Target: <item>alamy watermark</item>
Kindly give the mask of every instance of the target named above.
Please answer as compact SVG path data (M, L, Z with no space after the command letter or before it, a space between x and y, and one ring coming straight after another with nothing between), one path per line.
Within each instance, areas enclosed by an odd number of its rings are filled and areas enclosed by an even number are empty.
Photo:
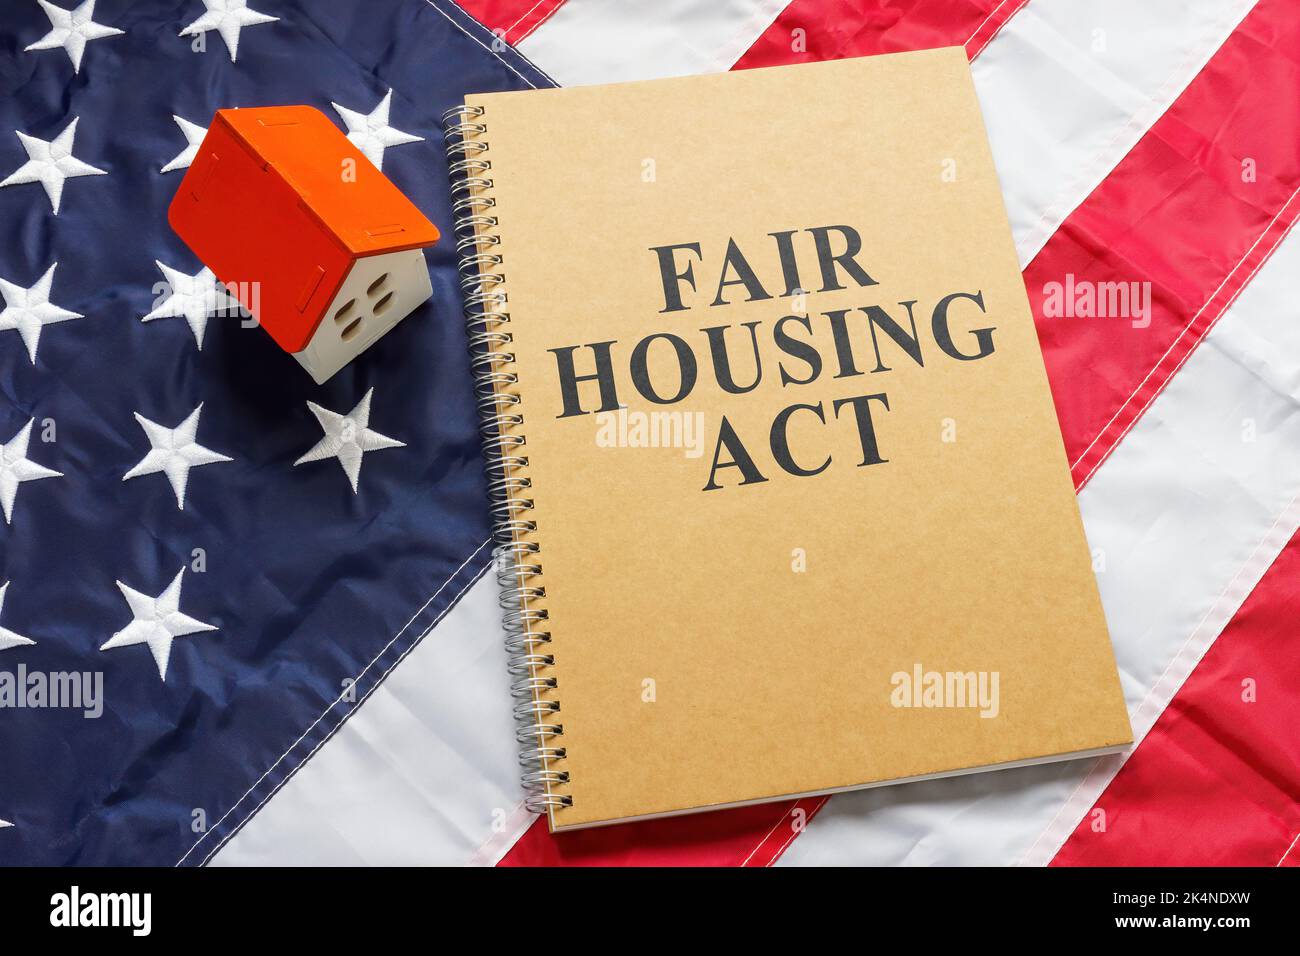
M57 928L89 927L94 928L112 927L127 928L137 937L151 935L152 894L147 892L96 892L82 891L79 886L73 884L67 892L54 894L51 898L50 925Z
M0 709L63 709L82 710L84 719L98 719L103 714L103 671L72 672L28 670L25 664L19 664L15 671L0 671Z
M683 448L685 457L693 459L703 456L705 436L705 417L703 412L667 411L631 411L626 407L620 407L616 411L598 412L595 416L597 425L596 446L603 448Z
M996 718L1000 711L1000 671L926 671L918 661L911 671L897 671L891 677L890 704L896 708L978 709L980 718Z
M1076 279L1074 273L1066 273L1064 282L1050 281L1043 286L1043 317L1048 318L1105 318L1128 319L1133 328L1143 329L1151 325L1152 293L1151 281L1129 281L1097 282Z
M196 315L200 312L205 317L237 319L242 328L258 327L262 304L262 285L260 281L239 281L221 282L205 270L194 276L179 276L175 285L165 279L154 283L152 307L146 319Z

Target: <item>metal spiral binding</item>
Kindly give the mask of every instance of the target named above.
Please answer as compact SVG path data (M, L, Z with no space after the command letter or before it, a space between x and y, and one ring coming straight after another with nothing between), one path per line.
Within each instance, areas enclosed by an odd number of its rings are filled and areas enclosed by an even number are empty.
M518 382L512 351L501 255L493 251L499 245L491 169L483 107L457 106L443 113L444 141L449 158L455 234L469 341L494 525L493 555L504 618L520 762L528 809L538 813L572 805L572 796L555 792L556 787L569 783L569 773L554 766L566 757L566 749L555 741L565 732L557 717L561 703L555 697L554 655L548 651L552 634L546 629L547 611L529 604L545 597L538 543L527 539L538 527L527 515L534 509L524 437L519 430L525 421L519 395L511 390Z

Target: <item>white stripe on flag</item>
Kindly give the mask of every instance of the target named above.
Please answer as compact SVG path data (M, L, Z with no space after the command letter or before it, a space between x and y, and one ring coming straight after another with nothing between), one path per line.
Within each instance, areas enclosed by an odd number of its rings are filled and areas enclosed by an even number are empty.
M1300 275L1300 235L1289 236L1079 496L1090 545L1104 556L1105 570L1097 576L1137 740L1141 739L1300 524L1300 416L1295 413L1300 397L1300 325L1294 321L1295 276ZM781 864L968 865L1047 864L1122 764L1122 758L1070 762L834 796L782 858Z
M1067 217L1105 177L1178 96L1254 4L1255 0L1099 0L1085 4L1072 0L1030 0L971 65L1022 266L1030 261Z
M456 605L333 736L213 858L213 865L467 864L494 833L507 849L531 822L531 814L512 816L521 799L496 577L490 572L473 584Z
M787 0L658 0L652 3L611 2L607 0L568 0L551 18L518 45L521 51L562 85L580 85L725 71L738 60L787 5Z

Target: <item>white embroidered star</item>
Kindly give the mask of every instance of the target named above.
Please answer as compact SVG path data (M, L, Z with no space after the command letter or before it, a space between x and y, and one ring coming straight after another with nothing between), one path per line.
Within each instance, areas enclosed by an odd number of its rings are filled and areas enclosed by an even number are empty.
M148 645L157 664L160 676L164 682L172 645L175 638L197 633L218 630L215 626L197 620L179 611L184 566L169 585L158 597L150 597L131 588L120 581L116 582L133 614L133 621L100 647L101 651L143 643Z
M185 317L192 331L197 345L201 351L208 317L215 314L229 313L234 315L240 307L238 300L229 294L223 285L217 281L211 270L205 267L191 277L156 260L156 265L166 278L169 296L141 320L147 322L162 318Z
M67 10L45 0L38 0L50 21L52 29L42 38L26 47L24 51L38 51L63 48L74 66L74 73L78 72L86 44L92 40L123 34L122 30L97 23L92 20L96 0L86 0L74 10Z
M180 36L190 36L217 29L228 48L232 62L235 62L242 27L274 22L280 19L247 8L247 0L203 0L207 12L182 30Z
M14 825L4 820L0 820L0 829L11 827Z
M17 633L0 626L0 651L18 646L32 645L36 642ZM2 615L5 596L9 583L0 585L0 613Z
M50 200L54 215L58 214L65 179L94 175L106 175L106 171L89 165L73 156L72 152L78 118L74 118L68 126L52 141L45 141L19 131L15 131L29 157L28 161L0 182L0 188L12 185L41 182Z
M207 128L191 122L173 113L173 118L181 130L187 141L187 145L185 149L160 169L164 173L189 167L195 158L198 150L207 132Z
M35 463L26 458L31 429L34 423L33 418L12 438L0 447L0 502L7 523L11 523L18 487L21 483L51 477L62 477L61 473Z
M405 443L380 434L368 428L372 387L346 417L308 401L308 406L322 427L325 435L315 446L295 462L295 466L332 457L337 457L351 484L354 494L358 491L359 476L364 454L371 451L396 447L405 447Z
M35 364L40 334L43 326L85 317L80 314L66 310L51 303L49 299L56 261L33 286L25 288L0 277L0 296L4 300L5 308L0 311L0 331L17 330L27 349L31 362Z
M359 113L341 106L337 103L330 103L348 127L347 137L376 167L382 169L384 152L387 147L422 141L422 137L416 136L389 126L389 117L392 92L391 88L376 107L368 114Z
M145 457L123 476L123 481L145 475L161 472L165 474L175 493L179 509L183 509L186 486L191 468L207 464L233 461L230 457L217 453L198 444L195 439L200 415L203 406L201 402L186 419L173 429L166 428L135 412L135 417L144 431L152 447Z

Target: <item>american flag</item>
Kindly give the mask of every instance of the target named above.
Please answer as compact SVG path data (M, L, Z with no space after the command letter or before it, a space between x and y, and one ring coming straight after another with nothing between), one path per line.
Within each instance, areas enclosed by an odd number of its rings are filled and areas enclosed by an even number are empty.
M0 15L0 222L0 444L0 863L293 864L1189 864L1296 865L1300 849L1300 242L1289 235L1300 208L1300 25L1288 0L903 0L357 0L11 0ZM1038 328L1137 742L1127 754L552 836L522 807L495 584L488 574L488 516L452 244L428 252L434 299L336 377L318 388L263 332L222 316L222 290L166 225L166 208L216 108L303 103L325 110L443 232L452 234L439 114L471 92L619 81L944 46L966 46ZM358 456L330 441L330 422L378 437ZM1146 306L1117 317L1098 305L1124 290Z

